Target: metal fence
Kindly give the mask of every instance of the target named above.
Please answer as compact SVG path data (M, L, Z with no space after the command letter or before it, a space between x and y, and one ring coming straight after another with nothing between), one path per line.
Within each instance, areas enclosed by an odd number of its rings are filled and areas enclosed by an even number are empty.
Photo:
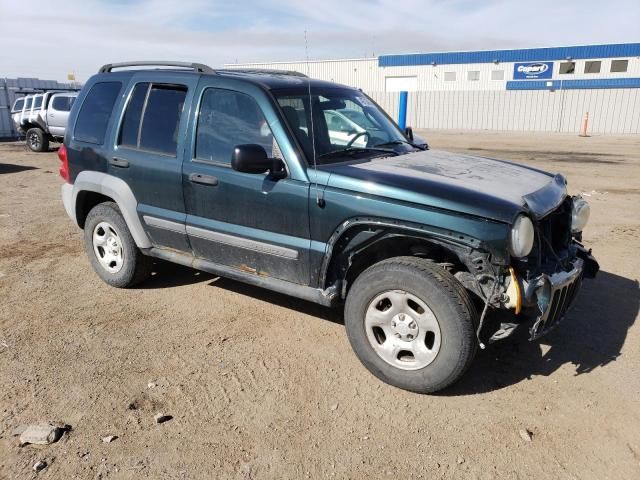
M79 86L69 83L63 83L53 80L42 80L34 78L20 78L14 79L0 78L0 139L6 139L15 138L19 135L16 130L10 114L11 108L17 98L31 93L50 90L76 90Z
M624 89L561 90L553 91L540 90L520 91L424 91L409 93L407 115L407 124L415 128L436 129L524 131L579 133L586 113L589 114L588 134L640 134L640 88ZM399 93L381 92L366 92L396 120L398 116Z

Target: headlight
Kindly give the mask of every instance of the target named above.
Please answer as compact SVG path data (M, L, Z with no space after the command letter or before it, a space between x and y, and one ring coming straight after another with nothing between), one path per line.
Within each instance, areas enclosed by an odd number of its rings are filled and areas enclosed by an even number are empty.
M509 245L512 256L519 258L523 257L529 254L533 248L534 238L534 227L530 218L525 215L521 214L515 220L513 224L510 236L510 245Z
M590 207L588 203L581 197L574 197L573 201L572 212L572 216L571 229L572 233L577 233L582 232L588 222L590 214Z

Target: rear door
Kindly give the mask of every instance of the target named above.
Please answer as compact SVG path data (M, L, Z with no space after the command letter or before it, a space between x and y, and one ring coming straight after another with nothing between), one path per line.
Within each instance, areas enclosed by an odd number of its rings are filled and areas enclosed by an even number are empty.
M164 75L141 73L134 75L126 93L126 100L115 136L115 146L109 162L109 173L122 179L130 186L138 203L138 213L154 246L171 248L191 252L186 236L185 223L186 217L182 187L181 173L187 120L194 90L199 76L190 73L180 74L173 73Z
M70 111L76 97L75 95L63 94L54 94L50 100L46 115L47 119L47 124L49 128L49 133L55 136L63 137L68 121Z

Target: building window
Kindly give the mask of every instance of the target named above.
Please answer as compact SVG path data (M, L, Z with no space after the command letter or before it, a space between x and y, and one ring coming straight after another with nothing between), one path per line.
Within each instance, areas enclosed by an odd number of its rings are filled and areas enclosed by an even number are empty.
M601 67L601 61L586 61L585 64L584 73L587 74L596 73L600 73Z
M417 76L407 76L405 77L385 77L385 91L390 92L413 91L418 91L418 85Z
M575 62L564 62L560 64L559 74L573 74L575 71Z
M493 70L491 73L491 80L504 80L504 70Z
M480 72L478 71L468 71L467 74L468 72L467 76L469 81L479 81L480 77Z
M456 79L456 72L445 72L444 75L444 80L447 81L455 81Z
M612 59L610 72L616 72L618 73L623 72L627 72L628 66L628 60L626 59L624 60L613 60Z

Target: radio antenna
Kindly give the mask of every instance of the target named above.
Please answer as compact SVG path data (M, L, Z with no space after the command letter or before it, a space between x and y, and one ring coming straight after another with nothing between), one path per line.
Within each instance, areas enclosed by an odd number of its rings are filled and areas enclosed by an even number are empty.
M310 127L312 150L312 155L314 174L314 180L313 184L316 195L316 201L317 205L322 207L324 202L320 199L317 176L317 165L315 139L314 121L313 108L313 102L311 94L310 73L310 68L308 50L308 45L307 30L304 31L306 68L308 92L309 103Z

